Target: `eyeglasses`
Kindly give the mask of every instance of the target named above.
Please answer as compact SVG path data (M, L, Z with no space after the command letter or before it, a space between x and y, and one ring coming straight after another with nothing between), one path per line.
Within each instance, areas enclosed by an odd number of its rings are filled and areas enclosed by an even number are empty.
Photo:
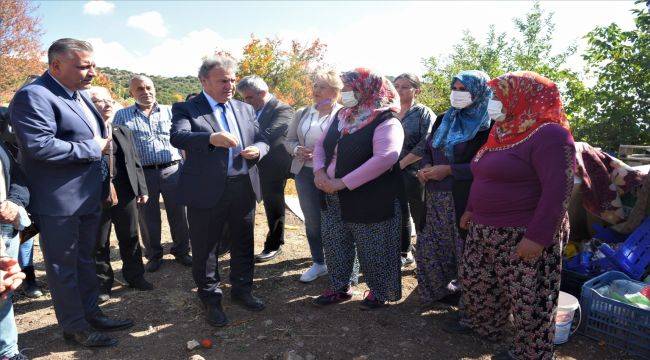
M97 105L111 105L111 106L115 104L115 101L110 99L96 99L98 100L93 100L93 103Z

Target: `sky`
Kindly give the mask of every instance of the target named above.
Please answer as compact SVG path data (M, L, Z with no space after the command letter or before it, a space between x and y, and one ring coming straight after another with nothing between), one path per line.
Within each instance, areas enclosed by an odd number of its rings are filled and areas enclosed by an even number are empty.
M35 1L38 5L37 14L41 19L44 32L42 42L44 50L57 38L71 37L90 41L95 49L95 59L98 66L118 68L151 75L175 76L196 75L202 57L218 49L227 50L237 58L252 35L259 38L279 38L285 41L296 40L306 43L318 38L327 44L325 61L327 66L341 71L361 66L367 67L386 75L397 75L404 72L423 73L422 59L447 54L467 29L477 38L483 39L489 25L494 24L498 30L514 34L513 18L522 16L533 6L531 1L422 1L406 2L378 1L94 1ZM615 22L625 29L633 28L633 17L630 11L635 5L633 1L541 1L542 8L555 13L554 49L560 50L573 42L584 48L583 36L595 27ZM582 65L579 56L574 56L568 63L577 71Z

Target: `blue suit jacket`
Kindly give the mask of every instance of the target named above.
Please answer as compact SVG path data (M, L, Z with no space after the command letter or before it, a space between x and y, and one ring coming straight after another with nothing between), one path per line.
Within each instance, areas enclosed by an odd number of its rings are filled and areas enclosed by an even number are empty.
M18 138L19 150L19 160L26 177L31 196L30 212L38 215L57 216L67 216L88 214L99 210L102 179L100 166L101 150L95 141L91 125L78 105L56 81L47 72L34 82L19 90L13 99L10 111L10 121ZM94 114L102 134L106 137L106 129L100 115L84 92L80 92L82 98Z
M202 93L187 102L177 103L172 106L172 112L171 145L186 151L186 159L180 174L178 191L182 202L186 205L199 208L208 208L216 206L222 195L226 182L228 162L228 149L221 147L214 147L209 142L209 135L219 130L217 120L204 94ZM243 142L242 147L255 146L260 150L260 157L254 161L247 161L251 183L257 199L261 201L261 194L258 170L256 164L268 151L269 147L268 143L259 129L253 107L240 101L230 100Z

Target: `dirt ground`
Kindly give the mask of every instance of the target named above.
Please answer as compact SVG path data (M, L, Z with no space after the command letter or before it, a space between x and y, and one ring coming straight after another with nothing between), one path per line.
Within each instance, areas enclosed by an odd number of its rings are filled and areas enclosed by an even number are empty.
M488 359L501 347L469 335L452 336L442 331L442 323L455 309L443 305L423 312L418 305L414 266L403 271L403 299L389 307L371 312L359 311L358 304L366 288L363 282L357 287L355 297L346 303L321 309L311 306L311 299L328 286L328 277L323 277L311 284L302 284L297 279L311 264L309 252L302 222L287 210L286 244L281 255L273 261L256 266L254 293L266 300L267 308L263 312L253 313L229 303L228 256L222 257L220 264L225 293L223 306L232 324L218 330L205 323L189 268L182 267L167 254L163 266L158 272L145 275L157 288L149 292L134 291L116 282L112 299L102 305L103 311L110 316L132 318L137 325L126 331L112 333L121 341L117 347L97 350L82 349L65 343L57 323L49 294L37 300L27 299L19 293L16 300L16 319L20 333L19 342L24 354L33 359L186 359L197 354L207 359L448 359ZM620 359L617 352L576 334L568 344L558 347L558 359ZM266 226L263 208L258 206L256 221L256 252L262 249ZM215 344L212 349L186 350L187 340L210 338ZM121 266L116 241L113 236L111 253L117 277L121 282ZM41 253L37 244L34 258L39 280L46 281ZM165 249L169 250L170 238L167 223L163 220Z

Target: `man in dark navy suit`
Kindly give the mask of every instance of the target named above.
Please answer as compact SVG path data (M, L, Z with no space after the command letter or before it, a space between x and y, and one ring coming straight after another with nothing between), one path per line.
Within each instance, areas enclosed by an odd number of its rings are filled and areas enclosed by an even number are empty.
M254 263L253 241L255 202L261 200L260 183L256 163L268 152L269 146L256 123L254 110L250 105L232 99L235 88L235 61L227 56L220 55L204 60L199 72L199 79L203 88L202 93L186 102L174 104L172 111L171 145L186 152L186 159L180 176L178 190L180 199L187 207L193 258L193 277L198 287L198 296L206 307L208 323L214 326L225 326L228 321L221 307L222 294L217 262L218 252L224 225L228 225L232 241L230 266L231 296L232 300L253 311L259 311L265 308L263 301L252 295Z
M94 249L100 213L100 195L107 168L101 159L111 140L110 133L90 100L81 90L89 88L95 73L92 47L88 42L72 39L58 39L48 49L48 71L35 81L17 92L12 102L10 119L18 138L20 163L25 173L32 198L30 210L40 231L40 237L49 285L58 322L62 328L65 339L88 347L111 346L118 341L94 330L106 331L128 328L134 324L128 320L113 320L104 316L97 304L98 288L95 272Z

